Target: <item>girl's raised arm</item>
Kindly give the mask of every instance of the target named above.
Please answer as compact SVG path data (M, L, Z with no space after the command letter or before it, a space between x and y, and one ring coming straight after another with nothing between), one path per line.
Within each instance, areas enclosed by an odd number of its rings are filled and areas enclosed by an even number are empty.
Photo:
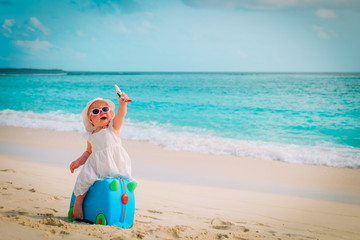
M124 121L125 115L126 117L127 109L127 100L129 100L129 98L123 91L122 93L124 97L124 98L119 97L119 105L117 113L114 118L113 123L113 129L116 131L120 131L121 128Z

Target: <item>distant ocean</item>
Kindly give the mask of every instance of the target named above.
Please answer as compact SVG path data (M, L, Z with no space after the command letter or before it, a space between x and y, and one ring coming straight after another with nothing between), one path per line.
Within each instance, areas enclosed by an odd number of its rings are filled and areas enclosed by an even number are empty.
M123 139L145 141L175 150L251 157L295 163L360 168L360 73L194 73L162 73L68 72L53 70L55 71L40 71L0 72L0 83L2 95L0 99L0 125L52 129L60 131L84 131L81 119L81 112L88 101L96 97L109 98L117 104L117 97L113 85L117 84L134 101L128 105L128 113L122 131Z

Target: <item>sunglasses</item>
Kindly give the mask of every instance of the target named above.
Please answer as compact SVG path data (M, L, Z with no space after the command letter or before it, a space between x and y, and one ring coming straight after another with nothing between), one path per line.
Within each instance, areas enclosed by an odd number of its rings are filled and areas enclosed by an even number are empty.
M105 113L109 112L111 110L110 107L106 106L104 107L100 108L102 109L97 108L93 108L90 113L90 115L98 115L101 111Z

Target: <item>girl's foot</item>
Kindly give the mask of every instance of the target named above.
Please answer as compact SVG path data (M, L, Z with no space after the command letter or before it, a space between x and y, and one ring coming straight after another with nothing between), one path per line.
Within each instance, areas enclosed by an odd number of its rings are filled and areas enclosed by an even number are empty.
M75 204L74 202L73 212L75 217L82 220L84 219L83 215L83 211L82 206L84 198L86 194L82 195L80 195L75 198Z
M131 192L133 192L136 188L138 184L136 181L133 181L127 184L128 191L129 190Z

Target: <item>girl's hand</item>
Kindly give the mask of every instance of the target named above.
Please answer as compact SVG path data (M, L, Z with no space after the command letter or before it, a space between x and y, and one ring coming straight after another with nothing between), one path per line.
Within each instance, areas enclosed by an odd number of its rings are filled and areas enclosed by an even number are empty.
M71 173L74 173L74 170L81 166L79 159L78 159L74 161L70 164L70 169Z
M124 103L129 102L129 98L123 91L122 94L123 98L119 97L119 100Z
M71 173L73 173L75 169L76 169L84 164L87 160L91 153L91 144L88 142L87 152L86 150L77 160L73 161L70 165L70 169Z

